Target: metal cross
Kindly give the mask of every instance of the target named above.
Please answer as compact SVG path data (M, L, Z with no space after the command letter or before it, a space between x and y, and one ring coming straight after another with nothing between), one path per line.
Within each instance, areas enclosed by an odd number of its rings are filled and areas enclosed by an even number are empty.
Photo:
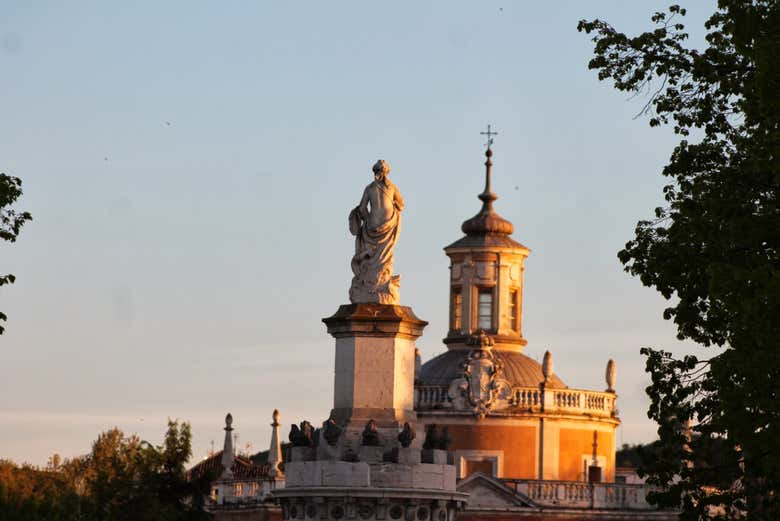
M492 145L493 143L493 139L492 136L498 135L498 132L494 132L491 130L491 126L489 123L487 126L487 131L485 132L480 132L481 135L487 135L488 139L486 145L489 150Z

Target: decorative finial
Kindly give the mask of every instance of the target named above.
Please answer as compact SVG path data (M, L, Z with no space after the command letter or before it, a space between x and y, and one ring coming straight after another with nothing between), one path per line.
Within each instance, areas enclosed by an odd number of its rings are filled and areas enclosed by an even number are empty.
M232 416L229 412L225 418L225 437L223 447L223 452L221 460L222 468L222 472L220 476L221 479L232 479L233 476L232 471L232 467L234 459L234 444L233 437L230 432L233 431L232 424L233 420Z
M467 235L472 236L483 236L488 234L503 235L510 235L514 230L512 223L501 217L493 210L493 203L498 197L491 189L492 150L493 136L497 135L497 132L492 131L492 127L489 124L487 132L481 132L482 135L488 135L488 140L486 144L487 148L485 152L486 158L485 165L486 169L485 176L485 187L483 192L478 195L483 204L478 214L464 222L461 227L462 231Z
M485 189L478 197L483 203L483 207L482 211L492 211L492 203L499 197L491 191L491 174L492 162L491 158L493 154L491 149L493 142L493 136L499 133L491 131L491 125L488 124L486 132L481 132L480 135L487 135L488 139L486 145L487 148L485 153L486 157L486 174Z
M481 135L486 135L488 138L486 145L488 151L491 147L493 143L493 139L492 136L498 135L498 132L494 132L491 130L491 126L489 123L487 126L487 131L485 132L480 132Z
M281 448L281 443L279 430L280 426L280 414L278 409L274 409L272 416L273 421L271 425L272 428L272 432L267 461L270 466L269 472L269 476L275 478L284 476L280 467L283 460Z
M553 374L553 362L552 355L548 349L544 354L542 366L542 371L544 378L544 383L547 383Z
M607 386L607 392L615 393L616 373L616 365L613 359L610 359L608 362L606 367L605 378Z

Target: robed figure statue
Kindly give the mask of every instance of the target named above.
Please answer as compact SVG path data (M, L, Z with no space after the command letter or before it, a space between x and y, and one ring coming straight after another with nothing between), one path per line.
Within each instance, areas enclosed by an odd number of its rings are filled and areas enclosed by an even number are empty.
M393 250L400 232L401 214L404 203L399 191L389 178L390 166L385 160L379 160L373 167L374 181L366 187L359 205L350 212L349 219L349 230L355 237L355 253L351 262L351 267L354 274L349 294L351 303L360 303L399 304L399 275L393 275Z

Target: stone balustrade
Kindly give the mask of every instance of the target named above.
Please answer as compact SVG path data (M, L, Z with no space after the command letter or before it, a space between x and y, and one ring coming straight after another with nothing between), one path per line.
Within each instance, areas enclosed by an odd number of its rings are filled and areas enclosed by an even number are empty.
M448 388L444 386L415 386L415 409L419 403L424 407L431 408L436 404L446 403L448 400Z
M501 479L507 486L524 495L539 506L570 508L638 510L654 510L657 508L647 502L646 497L651 488L646 485L607 483L594 483L567 481Z
M505 408L509 410L518 409L536 412L612 417L617 415L616 402L616 395L611 392L599 392L587 390L569 389L545 389L541 387L514 387ZM447 386L417 385L415 389L415 406L416 410L453 409L453 405L448 396L448 390ZM499 407L493 410L503 409Z

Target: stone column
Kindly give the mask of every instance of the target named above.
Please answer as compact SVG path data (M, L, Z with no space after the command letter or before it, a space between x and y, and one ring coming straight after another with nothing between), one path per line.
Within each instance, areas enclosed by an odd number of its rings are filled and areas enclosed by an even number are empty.
M416 423L414 408L415 340L420 337L427 323L415 316L410 307L405 306L361 303L341 306L333 316L323 319L329 333L336 339L333 418L338 424L347 426L348 436L363 429L370 418L376 422L381 434L396 436L404 422Z

